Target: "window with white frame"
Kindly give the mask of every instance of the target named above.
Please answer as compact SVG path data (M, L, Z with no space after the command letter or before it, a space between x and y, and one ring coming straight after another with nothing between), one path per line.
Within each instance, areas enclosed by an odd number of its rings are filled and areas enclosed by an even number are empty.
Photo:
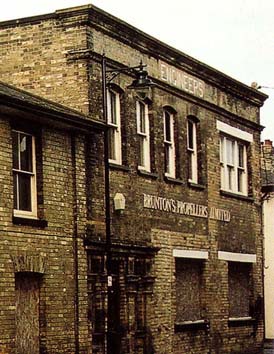
M225 191L247 196L248 194L248 180L247 157L247 152L249 145L253 140L252 134L219 121L217 121L217 128L220 132L220 154L221 176L221 189Z
M37 203L36 180L36 170L35 147L35 138L33 135L20 131L12 130L13 168L13 180L14 202L14 216L17 216L29 218L37 218Z
M220 152L221 174L221 188L226 191L246 195L248 194L247 185L247 148L246 144L231 137L225 136L220 136Z
M122 163L121 142L121 129L120 106L120 97L119 93L111 89L107 90L107 100L108 108L107 106L108 118L108 125L109 133L108 131L109 145L109 161L113 163L120 164Z
M138 169L143 170L150 172L150 133L148 109L148 104L144 102L140 101L137 101L136 104L137 129L138 138L139 142L139 160Z
M187 121L187 140L188 162L188 178L189 182L196 183L198 183L198 168L197 163L198 165L197 152L197 124L193 119L189 118Z
M174 115L169 112L168 110L164 110L164 134L165 156L165 175L169 177L175 178L176 176L175 161L175 149L174 128Z

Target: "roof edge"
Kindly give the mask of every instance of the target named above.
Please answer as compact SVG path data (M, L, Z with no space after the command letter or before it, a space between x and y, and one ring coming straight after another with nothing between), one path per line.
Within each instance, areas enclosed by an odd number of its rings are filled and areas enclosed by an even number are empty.
M151 45L153 42L155 50L157 48L158 52L172 64L178 67L183 67L179 61L184 61L184 64L192 67L192 71L198 75L196 76L207 78L205 79L217 85L219 80L222 87L226 83L230 90L237 91L243 96L243 88L245 93L254 98L259 106L268 98L268 95L259 91L224 73L200 61L189 55L150 35L107 12L93 5L90 10L94 11L105 19L118 23L127 30L127 34L132 34L132 38L136 39L136 32L147 42ZM216 79L217 76L220 80L212 79L212 73ZM94 15L89 19L94 21Z
M79 128L93 128L98 130L102 130L106 129L104 122L98 121L93 119L88 115L86 115L78 111L57 103L33 94L23 90L7 84L0 81L0 102L4 106L9 107L13 107L17 109L23 109L27 112L37 112L41 113L50 118L54 116L61 122L65 122L70 125L77 129L77 125L79 125Z
M31 22L33 23L52 18L68 17L72 15L85 15L89 16L89 21L101 26L104 23L119 25L130 37L135 39L137 33L146 45L147 43L146 49L151 47L154 54L162 57L175 66L180 67L185 70L186 68L198 77L204 78L208 82L218 86L226 86L229 91L242 97L247 95L246 99L251 99L253 103L258 106L262 106L268 95L261 92L202 62L169 45L122 20L107 12L91 4L81 6L73 7L57 10L53 13L28 17L0 22L0 27L15 26ZM104 21L96 21L96 17L94 14L104 19ZM142 50L142 46L140 42L136 45L138 45L139 50Z

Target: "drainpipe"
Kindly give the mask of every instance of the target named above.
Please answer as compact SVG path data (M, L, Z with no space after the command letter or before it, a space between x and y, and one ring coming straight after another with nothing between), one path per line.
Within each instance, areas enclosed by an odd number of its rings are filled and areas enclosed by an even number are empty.
M75 286L74 293L74 323L75 327L74 331L75 341L75 354L79 354L79 290L78 267L78 226L77 222L78 217L77 196L77 192L76 169L76 148L75 137L73 134L71 137L71 148L72 170L73 196L73 250L74 272L74 282Z
M107 316L105 326L106 326L105 347L105 354L111 354L110 341L110 306L112 287L112 278L111 271L112 265L111 242L111 227L110 194L110 185L109 162L109 148L108 133L108 129L104 129L104 163L105 185L105 228L106 233L105 244L106 260L107 282ZM107 126L107 94L106 71L106 60L103 54L101 65L102 75L102 87L103 109L103 118Z

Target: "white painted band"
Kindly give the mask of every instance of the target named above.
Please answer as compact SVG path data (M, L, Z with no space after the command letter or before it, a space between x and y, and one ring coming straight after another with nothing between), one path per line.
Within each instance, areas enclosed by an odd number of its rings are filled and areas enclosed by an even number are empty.
M233 127L227 124L217 120L217 130L239 139L249 142L253 142L253 135L249 133L238 128Z
M208 259L208 252L206 251L204 251L188 250L174 249L173 252L173 256L179 258L185 258L202 259Z
M234 252L232 252L218 251L218 259L228 261L239 262L252 263L256 263L256 255L254 254L232 253Z

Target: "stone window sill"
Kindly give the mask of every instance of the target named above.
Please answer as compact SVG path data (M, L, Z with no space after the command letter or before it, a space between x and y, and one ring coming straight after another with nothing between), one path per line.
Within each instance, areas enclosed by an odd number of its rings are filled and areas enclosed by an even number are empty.
M13 216L12 221L14 225L19 225L35 227L41 228L45 228L48 226L48 222L46 220L42 219L34 219L21 217Z
M192 181L188 181L188 186L191 188L199 190L203 190L207 187L206 186L201 184L190 182Z
M154 179L158 179L158 177L159 177L157 173L153 173L142 169L138 169L138 174L142 176Z
M128 166L116 164L114 163L109 163L109 168L115 170L119 170L127 172L129 172L130 168Z
M176 334L177 333L187 331L207 330L209 329L209 322L205 320L198 320L196 321L186 321L179 323L175 323L174 329Z
M220 190L220 194L223 196L237 199L242 200L249 202L254 202L254 198L252 197L243 195L230 192L224 190Z
M164 178L165 181L169 183L177 184L182 185L184 182L180 179L175 178L165 175Z

